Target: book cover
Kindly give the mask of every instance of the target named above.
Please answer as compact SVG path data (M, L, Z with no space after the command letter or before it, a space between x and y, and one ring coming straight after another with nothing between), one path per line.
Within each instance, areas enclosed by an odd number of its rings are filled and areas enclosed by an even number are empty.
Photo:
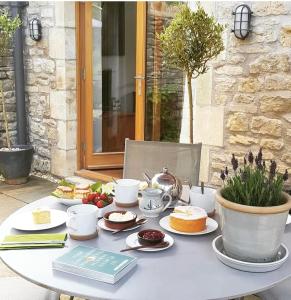
M136 258L126 255L95 248L84 246L78 246L53 261L53 268L57 270L66 272L85 277L110 283L114 283L120 279L124 275L133 268L136 264Z

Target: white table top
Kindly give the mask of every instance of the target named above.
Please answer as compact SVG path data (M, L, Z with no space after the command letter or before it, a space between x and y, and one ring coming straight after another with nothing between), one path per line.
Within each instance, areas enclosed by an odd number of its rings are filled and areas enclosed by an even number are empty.
M109 232L100 230L98 238L84 242L80 242L68 239L66 248L58 249L44 249L0 251L0 256L5 264L21 276L39 285L67 294L92 299L155 300L153 299L182 300L193 299L197 300L234 298L267 289L291 276L291 258L279 269L268 273L248 273L229 268L221 263L216 257L211 245L212 240L219 234L219 230L204 236L185 236L168 233L176 240L173 247L164 251L147 253L136 251L130 253L138 258L138 265L129 273L117 283L113 285L79 277L52 270L52 260L66 252L70 248L79 244L91 246L117 252L126 247L125 238L130 234L139 230L120 233L114 236ZM10 223L20 212L27 211L40 206L47 206L57 209L66 210L67 207L57 202L54 197L46 197L24 207L12 214L0 227L0 239L9 234L20 234L24 232L11 229ZM284 243L291 250L291 229L290 225L285 228ZM160 228L158 224L159 217L150 221L141 228ZM65 232L67 228L63 225L57 228L41 232Z

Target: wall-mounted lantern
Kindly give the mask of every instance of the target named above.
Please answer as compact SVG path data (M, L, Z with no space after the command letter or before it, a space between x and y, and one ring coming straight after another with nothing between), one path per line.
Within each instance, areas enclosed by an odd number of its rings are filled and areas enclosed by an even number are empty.
M232 31L237 38L241 39L245 39L249 34L251 30L250 27L251 20L251 16L253 13L248 5L244 4L237 6L233 13L234 17L234 27Z
M41 23L39 19L38 18L34 18L29 21L29 30L31 39L33 39L35 41L39 41L41 38Z

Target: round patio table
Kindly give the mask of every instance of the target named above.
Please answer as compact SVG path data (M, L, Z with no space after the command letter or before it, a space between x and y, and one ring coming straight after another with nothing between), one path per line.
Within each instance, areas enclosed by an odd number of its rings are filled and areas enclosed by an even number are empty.
M65 248L57 249L35 249L0 251L1 258L7 266L24 278L36 284L58 292L90 299L158 300L186 300L227 299L239 297L268 289L291 276L291 259L289 258L283 266L277 270L266 273L249 273L233 269L221 263L216 257L212 248L212 240L219 234L219 230L210 234L198 236L186 236L169 233L175 240L174 246L166 250L157 252L151 252L132 251L127 253L138 258L137 266L114 285L104 283L52 270L52 261L76 245L80 244L117 252L126 247L125 238L130 234L139 230L124 232L114 235L110 232L100 229L98 238L82 242L68 239ZM53 197L46 197L32 203L20 209L7 218L0 227L0 239L9 234L21 234L24 232L11 229L11 223L18 214L38 207L45 206L66 211L67 207L60 203ZM284 237L284 243L291 250L291 227L287 226ZM160 228L158 222L160 218L156 218L143 225L143 228ZM43 231L47 233L66 231L66 225L57 228Z

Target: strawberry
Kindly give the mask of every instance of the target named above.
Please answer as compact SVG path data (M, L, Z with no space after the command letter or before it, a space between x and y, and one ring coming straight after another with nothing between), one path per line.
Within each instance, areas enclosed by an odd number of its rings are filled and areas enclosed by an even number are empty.
M95 194L90 194L87 196L88 202L90 202L95 200Z
M104 201L100 200L98 202L97 200L96 206L99 208L103 208L104 206Z
M82 201L83 204L88 204L88 199L87 198L83 198Z
M99 198L101 199L99 200L103 200L106 201L108 197L107 196L106 194L101 194Z

